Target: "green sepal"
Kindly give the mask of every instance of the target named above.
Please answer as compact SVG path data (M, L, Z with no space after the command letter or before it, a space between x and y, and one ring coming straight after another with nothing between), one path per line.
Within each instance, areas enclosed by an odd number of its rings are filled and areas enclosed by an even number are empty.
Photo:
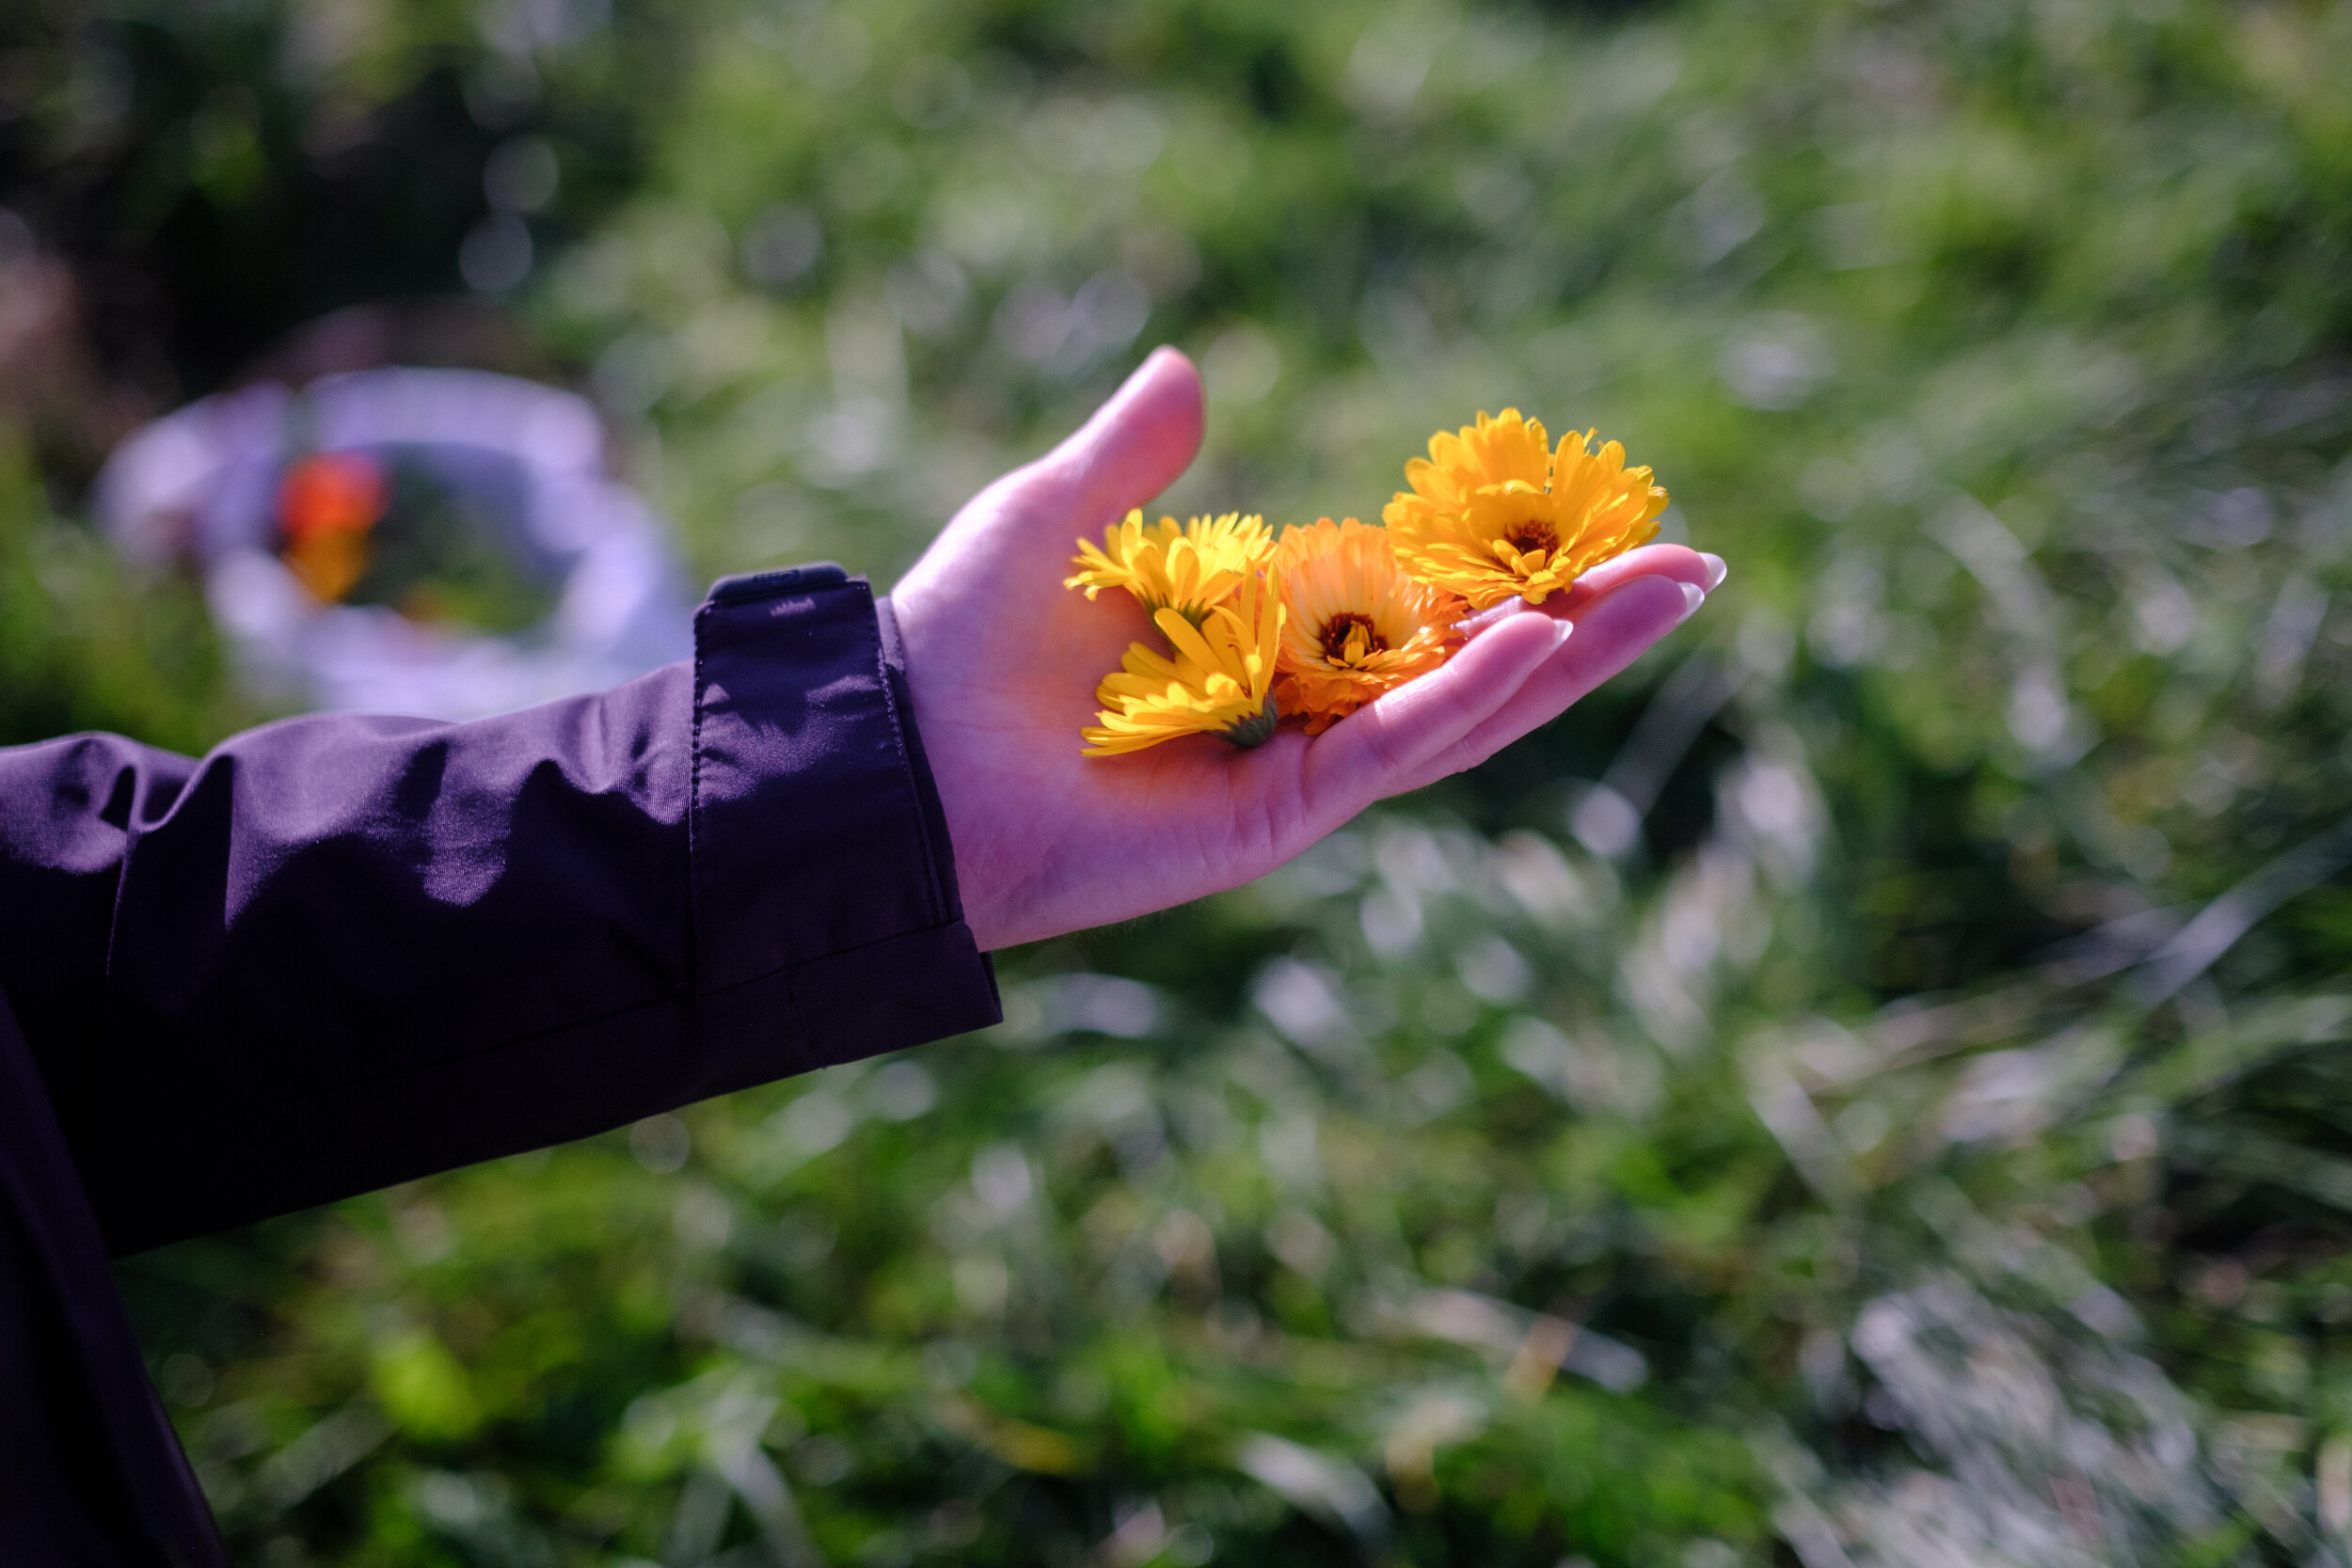
M1243 720L1217 733L1221 738L1240 749L1248 749L1263 744L1274 735L1280 717L1276 696L1269 692L1260 712L1255 716Z

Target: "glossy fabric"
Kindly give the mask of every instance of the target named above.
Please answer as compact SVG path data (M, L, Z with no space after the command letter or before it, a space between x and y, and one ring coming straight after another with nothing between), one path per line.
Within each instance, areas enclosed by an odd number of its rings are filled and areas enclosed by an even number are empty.
M601 694L462 725L342 715L293 720L238 736L197 761L92 735L0 752L0 1562L214 1562L220 1549L142 1372L104 1258L596 1131L733 1088L982 1026L998 1018L993 975L961 920L943 820L913 723L887 605L834 567L723 581L696 617L696 659Z

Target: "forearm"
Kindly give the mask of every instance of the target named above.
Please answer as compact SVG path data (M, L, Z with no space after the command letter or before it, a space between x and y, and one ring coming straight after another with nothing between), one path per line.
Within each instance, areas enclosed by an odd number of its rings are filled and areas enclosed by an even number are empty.
M708 1094L993 1022L993 988L961 920L945 845L924 806L919 745L886 672L866 587L830 571L723 584L697 620L698 657L612 691L463 726L338 716L294 721L235 738L150 796L122 824L96 1025L69 1055L80 1089L60 1099L93 1201L116 1248L126 1249L604 1128Z

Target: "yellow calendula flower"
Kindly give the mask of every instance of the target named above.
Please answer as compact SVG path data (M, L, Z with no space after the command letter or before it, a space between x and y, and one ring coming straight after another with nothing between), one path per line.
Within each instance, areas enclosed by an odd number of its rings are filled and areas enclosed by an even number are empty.
M1432 436L1429 458L1407 463L1408 492L1399 492L1383 512L1398 558L1413 577L1461 594L1474 609L1485 609L1516 594L1537 604L1594 566L1649 540L1669 498L1647 467L1627 467L1622 445L1613 440L1593 451L1593 432L1565 436L1553 452L1542 423L1507 407L1499 420L1481 413L1474 426Z
M1396 560L1388 531L1350 518L1336 524L1327 516L1310 527L1284 529L1268 571L1278 581L1286 611L1278 664L1287 682L1283 708L1309 717L1308 733L1317 733L1382 693L1440 665L1462 639L1455 626L1470 611L1460 596L1407 577Z
M1130 644L1120 672L1106 677L1097 690L1100 724L1082 730L1088 756L1114 755L1193 734L1213 734L1240 747L1256 746L1271 736L1279 718L1273 687L1283 613L1279 592L1251 576L1227 602L1209 609L1197 626L1172 608L1154 610L1154 623L1175 650L1171 658L1140 642Z
M1106 588L1124 588L1152 612L1168 608L1198 626L1209 608L1224 600L1255 573L1271 549L1271 535L1262 516L1229 514L1213 517L1196 516L1180 526L1172 516L1148 526L1136 509L1120 524L1106 530L1103 547L1082 539L1073 563L1081 569L1064 580L1064 587L1083 588L1091 599Z

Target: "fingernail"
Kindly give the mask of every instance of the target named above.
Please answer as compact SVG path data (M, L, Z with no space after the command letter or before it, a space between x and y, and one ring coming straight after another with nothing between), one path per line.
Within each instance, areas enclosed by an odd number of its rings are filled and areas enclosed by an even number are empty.
M1710 593L1724 582L1727 575L1727 564L1723 558L1710 552L1699 552L1699 557L1706 564L1708 574L1706 591Z
M1692 585L1685 583L1678 583L1684 599L1685 608L1680 619L1686 621L1696 611L1705 601L1706 595L1705 592Z

